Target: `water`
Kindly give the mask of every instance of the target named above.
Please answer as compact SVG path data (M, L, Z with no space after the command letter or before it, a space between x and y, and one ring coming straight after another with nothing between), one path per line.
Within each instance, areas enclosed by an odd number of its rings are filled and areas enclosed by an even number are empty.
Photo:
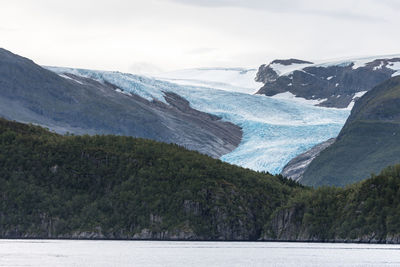
M400 266L400 245L356 244L305 243L252 242L181 242L159 241L87 241L65 240L0 240L0 266L119 266L213 266L334 266Z

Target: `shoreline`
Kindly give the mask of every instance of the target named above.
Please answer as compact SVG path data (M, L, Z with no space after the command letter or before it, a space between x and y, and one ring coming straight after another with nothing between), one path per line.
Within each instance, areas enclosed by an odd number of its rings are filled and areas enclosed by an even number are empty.
M400 245L400 242L381 242L361 241L357 241L331 240L327 241L303 240L231 240L195 239L140 239L106 238L53 238L27 237L0 237L0 241L5 240L41 240L58 241L56 240L65 241L133 241L133 242L137 241L172 242L215 242L222 243L226 242L249 243L304 243L327 244L366 244L389 245Z

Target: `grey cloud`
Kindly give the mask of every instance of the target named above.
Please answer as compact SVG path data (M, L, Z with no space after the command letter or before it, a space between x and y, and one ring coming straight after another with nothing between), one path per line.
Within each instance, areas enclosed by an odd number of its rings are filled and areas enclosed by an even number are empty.
M400 10L400 2L397 0L376 0L376 3L382 4L387 6L396 10Z
M270 12L287 13L291 13L307 15L312 15L336 18L338 19L355 20L375 22L384 20L378 17L369 15L345 11L339 8L347 2L336 1L338 9L327 10L324 6L325 2L324 1L302 0L168 0L182 4L209 7L239 7L253 9L262 9ZM395 4L395 2L391 0L382 0L387 2L390 4ZM306 6L309 4L312 8ZM318 7L322 5L322 9Z
M278 1L272 0L217 0L169 0L171 1L178 2L184 4L201 6L212 7L233 7L256 8L260 8L272 10L281 10L283 11L289 7L291 8L295 8L299 6L299 0L280 0Z
M351 20L356 20L360 21L373 23L378 22L385 22L386 20L385 18L367 15L354 13L344 12L331 10L331 11L312 9L308 10L305 10L304 13L322 16L340 19Z

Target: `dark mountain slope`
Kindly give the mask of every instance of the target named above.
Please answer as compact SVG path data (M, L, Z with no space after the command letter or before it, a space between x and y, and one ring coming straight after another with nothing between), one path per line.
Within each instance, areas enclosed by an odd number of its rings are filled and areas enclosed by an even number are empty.
M160 143L154 141L120 136L61 136L47 131L37 126L31 126L0 119L0 224L0 238L30 237L41 238L80 238L165 239L256 240L260 235L265 223L274 210L284 202L294 188L299 187L294 182L266 174L259 173L228 164L193 151L189 151L176 145Z
M378 173L386 166L395 164L400 162L400 77L395 77L374 88L357 101L345 125L339 135L335 143L319 154L311 163L303 175L302 183L313 186L328 185L334 185L343 186L365 178L372 173Z
M237 167L175 145L123 136L61 136L36 126L31 126L0 119L0 226L0 238L77 238L134 239L269 240L327 241L380 242L400 243L400 165L388 168L379 175L346 188L325 187L317 189L303 187L290 180Z
M321 241L338 242L396 243L400 243L400 165L386 168L378 175L359 183L345 188L324 187L314 190L303 190L290 199L286 205L276 211L267 228L264 239Z
M62 133L69 132L79 134L87 133L92 134L109 134L126 135L151 139L171 143L176 143L212 156L218 157L233 150L241 141L241 132L240 128L232 124L222 121L217 117L191 109L187 101L174 94L166 94L169 105L158 102L151 102L134 95L129 96L116 92L113 85L70 75L64 78L35 64L30 60L16 55L4 49L0 49L0 115L6 118L26 122L36 123Z

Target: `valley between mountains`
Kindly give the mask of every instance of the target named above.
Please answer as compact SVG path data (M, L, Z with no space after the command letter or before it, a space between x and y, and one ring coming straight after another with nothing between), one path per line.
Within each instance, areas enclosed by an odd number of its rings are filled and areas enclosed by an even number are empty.
M57 67L42 67L29 60L2 49L0 53L0 70L1 76L0 115L8 119L38 124L60 133L86 134L115 134L146 138L169 143L175 143L233 164L259 171L277 174L283 171L287 174L296 173L294 179L301 181L306 168L325 146L317 145L338 136L356 100L380 83L400 73L400 57L390 56L335 60L315 63L298 59L276 60L257 69L229 68L206 68L183 70L160 74L155 77L116 72ZM312 157L293 166L288 162L311 149L314 153Z
M400 243L400 170L400 55L314 62L296 59L275 60L258 68L203 68L177 71L148 76L117 72L37 65L33 61L0 48L0 195L0 236L4 238L85 238L130 239L325 241Z

